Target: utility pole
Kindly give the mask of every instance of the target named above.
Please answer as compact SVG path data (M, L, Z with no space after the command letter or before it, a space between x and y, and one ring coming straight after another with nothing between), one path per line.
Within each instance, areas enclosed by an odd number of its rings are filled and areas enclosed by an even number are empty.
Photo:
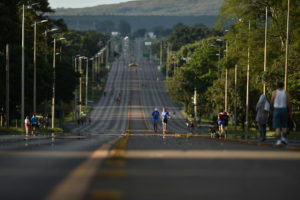
M76 122L78 118L77 111L77 103L78 93L77 95L78 91L78 86L76 86L74 98L74 106L75 118ZM77 57L75 57L74 62L74 71L76 72L78 71L77 62Z
M286 35L287 33L286 42L286 48L285 63L285 89L287 92L288 86L288 62L289 46L289 23L290 19L289 21L290 15L290 0L288 0L288 4L287 19L287 26Z
M248 59L247 63L248 61L247 68L247 78L246 99L246 131L248 137L249 120L249 88L250 82L249 84L250 78L250 35L251 27L251 23L249 20L249 25L248 29L249 27L248 49Z
M264 52L264 73L266 73L267 59L267 39L268 23L268 8L266 5L265 21L265 37ZM266 94L266 83L264 79L263 82L263 93Z
M221 42L219 45L218 61L218 75L219 79L221 75L220 69L220 65L221 55Z
M167 59L165 60L168 60L170 53L170 47L168 43L167 50ZM166 79L168 79L168 67L166 64Z
M53 57L53 83L52 94L53 92L52 99L52 118L51 122L52 130L55 126L55 82L56 76L55 69L56 65L55 67L56 57L56 39L54 39Z
M55 70L56 66L56 41L65 40L65 38L61 38L57 39L54 38L53 57L53 85L52 92L53 90L52 101L52 128L55 128L55 95L56 79L56 74Z
M80 57L79 60L79 70L80 74L79 81L79 117L81 117L82 107L82 57Z
M9 113L9 94L10 96L9 87L9 44L6 44L6 126L8 129L9 125L9 118L10 120Z
M107 43L106 52L106 66L108 66L109 58L109 46Z
M160 67L162 67L162 56L163 52L162 51L163 47L163 43L161 40L160 47Z
M234 108L234 129L237 130L237 70L238 66L239 65L235 64L235 89L234 87L235 93Z
M195 87L194 89L194 113L195 117L194 115L195 122L195 126L197 122L197 91Z
M25 26L25 6L23 3L22 25L22 69L21 92L21 127L24 128L25 106L24 100L25 92L24 87L25 89L24 83L25 85L25 53L24 55L25 45L24 38L25 30L24 32Z
M36 114L36 37L37 27L37 23L35 20L34 25L34 74L33 72L34 76L34 80L33 93L33 113Z
M93 57L92 60L92 99L94 99L94 85L95 77L94 79L95 67L95 57Z
M87 110L88 98L88 68L89 60L90 59L86 58L86 85L85 83L86 87L86 91L85 100L85 106Z
M228 112L228 71L227 64L228 48L228 42L226 39L226 60L225 75L225 111Z

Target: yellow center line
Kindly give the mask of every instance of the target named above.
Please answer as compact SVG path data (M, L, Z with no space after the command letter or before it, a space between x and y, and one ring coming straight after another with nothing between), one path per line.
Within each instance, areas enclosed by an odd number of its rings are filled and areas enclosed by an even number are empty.
M89 187L92 178L97 174L98 168L101 163L103 159L109 156L109 150L113 144L117 142L121 136L103 145L98 149L92 153L88 160L84 162L70 173L66 178L59 183L47 197L46 200L56 200L60 199L65 200L77 200L82 199Z

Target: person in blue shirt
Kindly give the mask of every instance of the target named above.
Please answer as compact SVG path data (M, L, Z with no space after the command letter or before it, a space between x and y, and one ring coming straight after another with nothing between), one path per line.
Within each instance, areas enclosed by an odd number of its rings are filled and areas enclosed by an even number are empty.
M167 130L167 125L169 114L169 112L167 112L165 107L164 106L162 113L162 120L163 130L163 134L165 134Z
M34 113L31 119L32 129L32 133L33 135L37 126L37 118L35 114Z
M154 126L154 131L156 134L158 126L158 122L160 115L160 114L157 109L156 107L152 113Z

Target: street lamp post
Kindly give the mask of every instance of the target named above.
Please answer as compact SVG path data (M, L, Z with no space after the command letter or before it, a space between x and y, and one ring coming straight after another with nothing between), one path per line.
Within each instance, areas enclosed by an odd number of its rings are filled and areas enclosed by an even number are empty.
M25 103L25 4L23 4L22 7L22 59L21 80L21 127L24 127ZM31 4L31 6L37 5L40 3L33 3L35 4Z
M37 41L36 43L37 29L37 24L45 23L49 21L47 20L43 20L39 22L35 21L34 26L34 78L33 95L33 113L36 114L36 54L37 50L36 45Z
M95 71L95 57L94 57L90 60L92 60L92 92L91 90L92 94L92 99L94 99L94 84L95 78L94 77L95 73L94 75Z
M54 43L53 54L53 84L52 93L53 91L52 102L52 129L55 127L55 89L56 75L55 71L56 65L56 41L65 40L65 38L61 38L57 39L54 38L54 42L52 43Z
M225 111L228 112L228 74L227 61L228 57L227 59L228 55L228 42L226 39L226 60L225 75L225 103L224 101L225 105Z
M267 60L267 39L268 23L268 8L266 5L265 21L265 37L264 52L264 73L266 72ZM266 94L266 83L264 79L263 82L263 93Z
M288 0L288 4L287 19L287 25L286 36L287 34L286 39L286 46L285 61L285 85L284 83L285 87L285 90L287 90L288 86L287 87L288 83L288 62L289 46L289 33L290 29L289 31L290 11L290 0Z
M88 99L88 68L89 60L90 59L86 58L86 85L85 83L86 89L85 104L86 109L87 109Z
M50 30L45 30L44 35L45 33L45 42L44 46L45 56L45 63L48 63L48 58L47 55L48 57L47 48L48 48L47 45L47 39L48 33L53 32L59 30L56 28L54 28Z
M250 39L251 23L249 19L248 32L249 30L248 43L248 56L247 63L248 61L247 68L247 78L246 99L246 133L248 133L249 123L249 91L250 87L249 89L250 83L249 84L250 80Z
M6 44L6 126L8 129L9 125L9 44Z
M24 125L24 117L25 111L24 113L25 107L24 100L25 90L24 92L25 76L25 57L24 53L25 45L24 38L25 32L24 34L25 26L25 5L23 4L22 22L22 71L21 94L21 126L23 129Z
M79 80L79 118L81 117L82 107L82 76L81 78L82 74L82 58L84 57L79 57L79 71L80 75Z
M224 40L218 39L216 39L216 43L217 41L219 45L219 53L215 55L219 56L218 57L218 75L220 78L221 74L220 67L221 51L221 45L223 41Z

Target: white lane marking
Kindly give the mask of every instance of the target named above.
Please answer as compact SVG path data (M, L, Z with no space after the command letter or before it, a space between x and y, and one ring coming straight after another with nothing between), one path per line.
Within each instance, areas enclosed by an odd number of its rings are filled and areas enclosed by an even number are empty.
M78 200L82 199L89 187L92 178L97 174L98 168L102 161L105 157L109 156L109 150L113 144L121 138L121 136L103 145L98 149L92 153L88 160L87 160L77 167L77 168L70 172L70 174L56 186L53 190L46 198L46 200L56 200L60 199L65 200Z
M275 151L260 151L252 150L254 151L238 150L229 150L223 151L219 150L190 150L186 151L176 150L127 150L125 154L125 158L140 159L238 159L269 160L300 160L300 152L295 152L281 151L283 152Z

